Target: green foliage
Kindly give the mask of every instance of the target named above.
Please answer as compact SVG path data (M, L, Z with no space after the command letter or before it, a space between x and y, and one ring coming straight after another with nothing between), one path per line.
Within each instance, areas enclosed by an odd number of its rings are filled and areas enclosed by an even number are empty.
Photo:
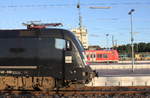
M142 43L135 43L134 46L134 51L135 53L142 52L150 52L150 43L146 43L140 42ZM129 44L126 45L122 45L114 48L117 49L119 53L124 54L131 54L131 45Z

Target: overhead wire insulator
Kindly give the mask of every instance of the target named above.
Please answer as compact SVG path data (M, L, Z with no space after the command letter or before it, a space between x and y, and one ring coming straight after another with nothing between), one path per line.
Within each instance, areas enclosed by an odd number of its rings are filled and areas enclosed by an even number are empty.
M78 2L77 7L78 8L80 8L80 4Z

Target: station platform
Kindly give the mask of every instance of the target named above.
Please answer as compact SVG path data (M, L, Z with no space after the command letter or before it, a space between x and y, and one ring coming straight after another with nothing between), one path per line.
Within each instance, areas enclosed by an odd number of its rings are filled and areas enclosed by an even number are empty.
M110 76L108 77L101 77L95 78L88 84L86 85L89 86L150 86L150 76L113 76L115 77Z
M127 61L125 62L120 62L116 64L91 64L90 66L92 69L97 71L99 76L100 77L95 77L92 81L92 82L87 85L92 86L150 86L150 61L142 61L136 62L134 66L132 66L131 61Z
M150 69L150 61L135 61L134 67L133 65L132 67L132 63L131 61L119 61L119 63L91 63L90 66L92 69L97 69L95 70L100 69L131 69L133 67L133 68L138 69L142 69L146 68Z

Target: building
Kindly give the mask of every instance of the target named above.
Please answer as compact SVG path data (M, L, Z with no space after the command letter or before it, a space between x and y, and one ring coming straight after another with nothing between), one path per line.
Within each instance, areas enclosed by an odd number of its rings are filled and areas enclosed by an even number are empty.
M74 31L74 33L78 38L81 42L84 48L87 49L88 47L88 33L86 28L80 28L82 29L78 28L75 28L71 30L73 33Z
M97 45L92 45L94 46L88 46L88 50L102 50L102 48L101 47Z

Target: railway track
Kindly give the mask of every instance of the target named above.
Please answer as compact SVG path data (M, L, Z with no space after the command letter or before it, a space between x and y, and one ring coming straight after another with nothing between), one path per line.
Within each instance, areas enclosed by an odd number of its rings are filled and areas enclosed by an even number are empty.
M47 91L32 91L34 90L29 91L23 90L25 91L10 90L0 91L0 95L7 96L15 96L13 97L20 96L32 96L34 98L33 96L40 96L44 97L45 96L47 98L47 97L46 96L50 96L48 98L50 97L55 96L60 96L58 97L67 96L81 96L81 98L84 96L92 96L93 98L97 98L97 96L111 96L126 95L130 96L141 95L150 95L150 86L138 86L136 87L90 87L76 88L78 89L74 88L71 88L55 90Z

